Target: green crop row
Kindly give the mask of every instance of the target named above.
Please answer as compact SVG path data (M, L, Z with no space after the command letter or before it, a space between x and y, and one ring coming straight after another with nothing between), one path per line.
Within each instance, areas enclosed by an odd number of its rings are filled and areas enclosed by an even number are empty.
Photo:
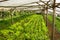
M48 30L45 24L43 17L40 15L34 14L31 12L21 12L20 16L14 17L13 18L13 22L15 23L11 24L11 19L4 20L0 21L0 25L1 23L0 28L0 40L49 40ZM18 13L18 12L17 11L17 13ZM22 15L22 13L23 13L23 14ZM27 15L27 13L28 13L28 14ZM30 13L31 13L31 14L30 15Z

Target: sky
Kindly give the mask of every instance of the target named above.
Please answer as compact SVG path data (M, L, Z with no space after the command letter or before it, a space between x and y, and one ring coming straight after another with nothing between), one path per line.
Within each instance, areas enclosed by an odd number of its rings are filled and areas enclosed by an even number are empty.
M28 3L39 1L40 0L8 0L10 1L0 2L0 6L14 6L12 5L16 6ZM56 0L56 3L60 3L60 0Z

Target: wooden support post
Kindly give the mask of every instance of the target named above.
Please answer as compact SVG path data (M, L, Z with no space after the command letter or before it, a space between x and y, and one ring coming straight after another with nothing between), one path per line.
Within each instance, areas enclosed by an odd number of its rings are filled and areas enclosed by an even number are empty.
M13 17L14 9L16 8L12 9L11 9L10 13L11 11L11 22L13 25Z
M46 27L47 25L47 21L48 17L47 19L48 15L48 3L47 1L46 10Z
M10 10L11 14L10 13L11 17L11 24L13 24L12 14L13 10Z
M52 24L53 31L52 35L53 39L51 40L56 40L54 39L55 35L54 37L55 33L55 4L56 0L53 0L53 17L52 15L53 19L53 24L52 22L53 26Z

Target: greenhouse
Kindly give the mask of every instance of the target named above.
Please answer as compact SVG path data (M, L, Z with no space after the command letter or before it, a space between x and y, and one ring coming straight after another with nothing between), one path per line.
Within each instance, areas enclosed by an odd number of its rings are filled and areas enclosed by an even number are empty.
M60 40L60 0L0 0L0 40Z

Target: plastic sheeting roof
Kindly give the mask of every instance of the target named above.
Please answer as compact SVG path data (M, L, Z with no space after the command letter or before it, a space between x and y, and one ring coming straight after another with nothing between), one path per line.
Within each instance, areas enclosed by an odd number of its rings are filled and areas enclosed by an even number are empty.
M35 3L31 4L29 4L27 3L38 2L40 1L38 0L7 0L9 1L1 2L0 1L0 6L19 6L25 4L28 4L27 7L28 6L35 5L39 5ZM36 8L31 9L33 8L28 8L28 10L32 10L30 9L34 10L38 10L40 9ZM60 0L56 0L56 3L60 3ZM56 8L56 10L60 10L58 9ZM42 4L41 1L40 3ZM51 11L51 10L50 9L50 11Z
M40 0L7 0L9 1L1 2L0 1L0 6L17 6L30 3L34 2L38 2Z
M9 1L1 2L0 1L0 6L17 6L30 3L34 2L38 2L40 0L7 0ZM60 3L60 0L56 0L56 3Z

